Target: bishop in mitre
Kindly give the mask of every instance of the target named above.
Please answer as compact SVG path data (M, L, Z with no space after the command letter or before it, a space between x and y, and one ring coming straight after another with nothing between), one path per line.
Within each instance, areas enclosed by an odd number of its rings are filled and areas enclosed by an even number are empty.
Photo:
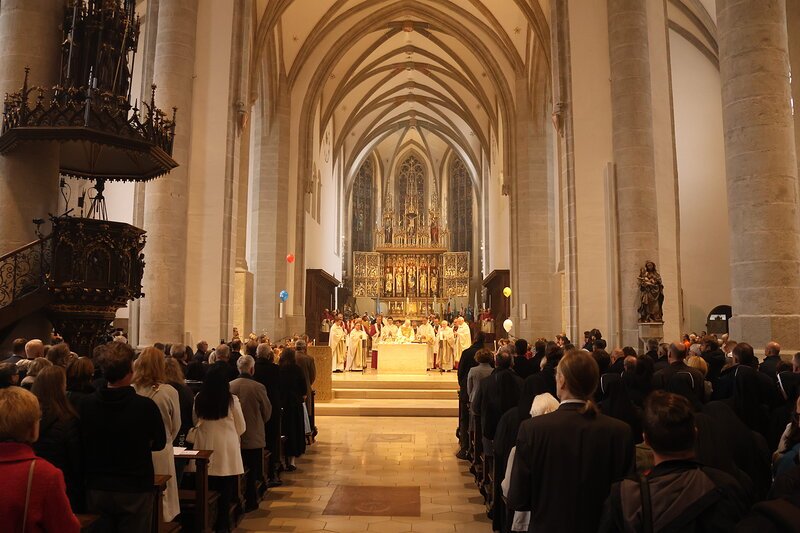
M469 326L463 317L458 317L454 322L455 347L454 354L455 361L460 361L461 355L463 351L470 347L472 343L471 336L471 332Z
M405 343L409 343L415 340L415 335L413 327L410 320L406 319L403 324L399 329L398 336L398 342Z
M454 361L455 338L453 329L449 325L447 321L443 319L437 337L439 345L440 371L443 372L449 372L453 369Z
M347 350L347 334L344 328L343 321L340 317L331 327L329 335L329 346L331 347L332 363L332 372L343 372L345 366Z
M349 349L345 371L363 371L364 365L364 341L367 339L367 335L363 328L362 322L357 322L354 327L349 336Z
M429 322L428 317L423 317L423 323L417 327L417 340L427 346L427 370L433 370L435 362L434 359L434 347L436 335L432 326Z

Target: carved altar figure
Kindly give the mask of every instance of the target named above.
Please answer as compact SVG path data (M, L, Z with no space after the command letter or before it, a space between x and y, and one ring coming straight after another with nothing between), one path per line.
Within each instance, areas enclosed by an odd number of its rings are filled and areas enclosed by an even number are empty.
M431 273L430 282L430 291L433 295L437 295L438 291L438 280L437 275L435 270L434 269Z
M639 322L663 322L663 284L660 274L657 272L655 263L651 261L647 261L641 270L638 279L640 293Z
M393 235L392 222L391 218L388 214L384 219L384 244L391 244Z
M409 295L413 295L416 284L416 277L415 268L412 266L408 268L408 278L407 287Z
M399 267L395 276L395 296L404 296L404 275L403 268Z
M431 244L435 245L439 245L439 233L438 218L434 213L431 217L430 228L430 232Z
M419 273L419 287L421 296L427 296L427 287L428 289L427 280L427 275L424 269Z
M387 295L391 295L393 291L394 279L393 274L391 268L387 268L385 276L385 291Z

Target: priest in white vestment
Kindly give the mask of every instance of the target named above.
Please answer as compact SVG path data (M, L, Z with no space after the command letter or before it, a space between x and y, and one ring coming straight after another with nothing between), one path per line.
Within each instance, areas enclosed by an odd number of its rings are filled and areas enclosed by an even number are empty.
M427 348L427 370L434 370L434 350L435 338L436 336L433 327L429 322L428 318L424 316L423 323L417 327L417 340L422 343L426 344Z
M342 372L345 366L347 349L347 334L344 328L342 319L338 319L331 328L329 338L329 346L331 347L332 363L332 372Z
M471 346L472 342L470 328L463 317L458 317L454 323L455 344L454 357L457 362L461 360L460 359L462 352Z
M358 321L355 325L349 336L350 341L346 367L345 371L363 371L364 365L364 357L365 349L364 342L367 338L367 334L363 329L362 323Z
M455 338L453 330L445 320L443 320L437 336L439 346L440 368L441 372L449 371L453 370L454 358Z
M387 317L386 324L383 328L381 334L381 340L380 338L382 344L388 344L396 342L397 332L398 334L398 328L393 323L392 317Z

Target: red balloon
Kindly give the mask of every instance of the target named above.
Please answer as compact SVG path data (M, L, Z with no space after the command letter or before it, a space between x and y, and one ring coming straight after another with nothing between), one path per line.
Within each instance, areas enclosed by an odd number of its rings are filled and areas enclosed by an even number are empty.
M291 253L287 255L286 259L288 263L293 263L295 262L295 258L294 254L291 254Z

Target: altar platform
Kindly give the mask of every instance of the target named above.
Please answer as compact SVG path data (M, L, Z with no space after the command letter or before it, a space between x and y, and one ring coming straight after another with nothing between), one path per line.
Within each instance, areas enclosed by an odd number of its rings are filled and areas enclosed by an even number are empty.
M398 416L421 417L458 417L458 386L456 372L442 373L435 371L419 374L381 374L371 368L364 372L349 372L333 375L333 400L325 403L317 402L315 408L317 415L332 416Z

